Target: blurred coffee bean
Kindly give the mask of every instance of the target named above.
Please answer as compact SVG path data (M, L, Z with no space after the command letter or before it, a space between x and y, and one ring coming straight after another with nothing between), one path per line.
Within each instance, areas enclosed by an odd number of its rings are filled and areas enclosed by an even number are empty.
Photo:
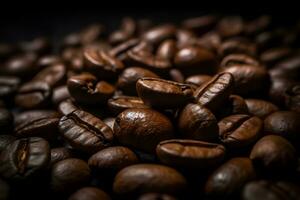
M262 62L266 64L269 68L271 68L277 63L285 59L292 54L292 53L291 49L283 47L279 47L277 48L272 48L265 51L261 53L260 58Z
M246 54L242 54L236 53L238 54L230 54L224 57L221 62L220 65L220 66L225 68L228 67L236 65L245 65L260 66L260 64L258 60L253 57Z
M137 25L135 21L131 18L127 17L123 19L122 22L120 29L115 31L110 34L109 38L109 42L114 45L117 44L124 42L133 37L134 35L137 31Z
M4 108L0 108L0 130L1 130L0 134L8 134L12 133L13 127L14 118L12 113L8 110Z
M208 75L204 75L200 74L198 75L194 75L190 76L185 79L185 83L194 85L198 87L205 83L205 82L209 82L207 81L211 80L212 77Z
M243 33L244 29L244 24L243 19L239 16L227 16L229 17L225 17L218 22L217 26L217 30L219 34L220 34L222 38L226 38L240 35Z
M25 52L32 52L36 53L40 55L45 54L50 52L51 48L51 44L49 40L47 38L43 37L39 37L29 41L25 41L20 43L20 49Z
M182 26L185 28L194 32L198 35L201 35L209 31L214 28L217 23L218 19L216 16L212 15L204 15L204 16L187 19L182 22Z
M144 33L142 37L143 39L152 44L157 45L163 41L167 39L173 39L175 36L176 30L175 26L174 26L170 24L165 24L167 25L161 25L153 28Z
M111 197L106 193L102 190L98 188L94 187L83 187L72 194L68 199L69 200L111 200Z
M253 43L244 38L230 38L232 39L225 40L220 46L218 50L219 54L220 55L224 57L224 56L232 54L245 54L253 57L256 56L256 48L255 43Z
M162 42L160 46L159 46L157 51L156 54L158 58L164 59L168 60L172 62L175 55L177 51L176 42L173 40L164 40L166 41Z
M270 31L266 31L259 34L255 37L255 41L257 45L260 52L261 52L267 49L271 49L269 48L280 46L283 41L284 35L284 31L281 29L277 29Z
M286 107L293 111L300 113L300 84L296 84L288 88L287 89L285 93L285 103Z
M108 100L108 107L113 114L117 115L127 109L132 108L148 108L141 99L137 97L125 96L121 96L117 97L114 97Z
M72 158L73 156L73 155L70 149L63 147L57 147L59 148L55 148L51 149L51 156L50 165L52 166L56 163L60 161L65 159Z
M271 16L267 15L263 15L259 17L258 17L251 21L246 23L244 27L244 32L245 30L246 35L253 36L254 36L268 29L270 26L272 22L272 20Z
M274 112L278 111L279 109L277 106L268 101L263 100L259 99L246 99L245 101L247 105L249 112L249 113L262 119L264 119L269 115Z
M7 101L14 96L20 84L20 82L19 78L12 76L0 76L0 98Z
M63 86L59 86L53 89L52 99L52 103L57 106L63 101L68 100L66 99L70 98L70 95L67 85L61 85Z
M65 66L62 64L55 64L53 65L48 67L41 70L38 74L34 76L33 81L42 81L48 83L50 87L55 87L61 85L65 82L66 74L67 73L66 70Z
M181 83L184 83L184 76L180 70L176 69L171 69L169 72L170 80Z

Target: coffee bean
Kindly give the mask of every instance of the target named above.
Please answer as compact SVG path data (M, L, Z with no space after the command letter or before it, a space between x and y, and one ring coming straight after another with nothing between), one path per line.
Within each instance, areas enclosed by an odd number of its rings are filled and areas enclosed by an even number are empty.
M218 110L216 113L216 117L219 119L221 119L225 117L230 115L241 114L249 114L249 111L247 105L245 101L241 96L235 95L230 95L228 99L223 106L221 110Z
M256 18L252 20L247 22L244 27L244 28L246 35L253 36L254 36L268 29L272 23L272 19L271 16L266 15L262 15L262 16Z
M113 185L113 189L116 194L122 196L134 196L138 195L142 193L153 192L158 192L170 194L178 194L186 188L187 184L185 178L178 172L172 168L166 166L154 164L136 164L138 165L133 165L125 168L120 171L116 176Z
M111 111L113 113L117 115L127 109L132 108L148 108L141 99L137 97L124 96L120 96L118 97L114 97L108 100L108 107Z
M245 100L249 111L249 113L262 119L266 118L266 117L272 113L280 109L275 105L270 102L259 99L247 99Z
M127 55L126 55L128 51L134 48L141 43L139 39L131 39L129 40L124 42L111 49L109 52L109 54L117 58L122 61L123 60L127 58Z
M232 54L244 54L249 55L253 57L256 55L256 48L255 44L251 42L244 38L238 37L240 38L233 38L225 40L220 46L218 50L220 55L224 57L224 56Z
M108 39L110 43L114 45L117 44L127 41L128 39L132 38L137 31L137 25L135 21L131 18L127 18L129 17L122 19L122 23L120 29L115 31L110 34L109 39Z
M126 146L130 146L147 152L154 152L157 144L161 141L172 138L174 129L172 123L167 117L160 113L156 111L151 109L137 108L131 108L133 109L128 109L119 114L116 119L114 125L114 133L117 140L122 144Z
M220 107L229 96L233 89L234 85L234 79L231 73L222 73L216 75L208 82L202 85L195 91L194 95L196 99L199 104L204 106L211 110L216 110L220 108Z
M291 110L300 113L300 84L295 84L287 89L285 93L285 105Z
M171 69L169 72L170 80L181 83L184 83L184 76L180 70L176 69Z
M236 36L242 34L244 30L244 24L243 19L239 16L227 16L229 17L225 17L218 22L217 26L217 30L221 37L226 38Z
M63 147L57 147L59 148L55 148L51 149L51 156L50 165L52 166L56 163L60 161L65 159L72 158L73 156L71 150L67 148Z
M65 159L56 163L52 168L51 173L51 185L53 192L69 193L73 192L81 187L86 185L90 179L91 173L90 175L90 170L86 162L82 160L73 158L68 158L70 159Z
M241 53L237 54L230 54L224 57L221 62L220 66L225 68L228 67L236 65L245 65L260 66L260 64L258 60L257 60L253 57L246 54L242 54Z
M20 49L25 52L33 52L39 54L39 55L47 53L50 51L51 47L50 41L46 38L42 37L38 37L30 41L25 41L20 43Z
M76 76L72 76L72 77L68 79L67 84L70 95L77 101L84 104L105 104L108 99L112 96L115 90L114 86L113 86L105 81L100 81L98 82L96 77L90 74L85 73L87 74L81 74Z
M61 102L58 107L59 112L64 115L67 115L75 111L76 110L80 109L77 104L70 99L68 99L66 100Z
M300 192L299 194L300 189L299 186L289 182L282 181L278 181L274 182L265 180L260 180L258 181L253 181L247 184L244 188L242 192L242 199L245 200L279 200L283 199L290 200L295 200L299 199Z
M117 85L125 94L132 95L136 95L136 82L137 82L139 78L149 77L154 78L158 78L160 77L151 71L143 68L137 67L130 67L128 68L127 68L120 74Z
M160 46L159 46L157 51L156 54L158 58L165 59L171 61L173 61L173 59L177 51L176 42L173 40L164 40L166 41L162 42Z
M204 75L200 74L198 75L193 75L186 78L185 81L188 84L192 84L198 87L207 82L210 80L211 80L212 77L208 75Z
M1 152L6 149L9 145L17 139L17 138L11 135L5 134L1 135L0 136L0 154L1 156Z
M102 121L107 125L113 130L114 122L115 122L115 118L111 117L107 117L109 118L106 118Z
M160 142L157 146L156 151L157 155L162 163L176 167L191 168L197 169L213 167L222 162L225 156L225 148L221 145L213 143L209 143L195 140L171 139L173 140L168 140Z
M255 42L256 42L260 52L262 52L267 49L269 49L273 47L280 46L281 42L282 43L285 36L284 35L284 31L281 29L280 29L276 28L278 29L267 31L265 31L259 34L255 37Z
M167 194L157 193L147 193L142 195L137 199L140 200L176 200L176 198L172 196Z
M180 106L192 100L193 96L193 92L192 88L188 85L162 79L152 78L142 78L137 81L136 86L139 97L143 100L145 104L152 107L167 108L171 108ZM171 103L170 99L174 100Z
M211 15L204 15L204 16L192 18L185 20L182 22L182 26L187 29L194 31L197 35L201 35L209 31L213 28L214 28L217 23L218 19L218 17Z
M33 82L29 82L22 85L17 94L15 98L15 103L19 106L25 109L29 109L40 108L47 106L50 102L51 94L52 96L52 91L50 86L48 83L39 81L35 81Z
M279 48L272 48L265 51L261 53L260 58L263 62L264 63L270 68L274 66L277 62L281 62L280 61L285 59L289 56L290 56L292 52L291 49L283 47Z
M62 62L61 58L60 57L60 56L50 54L48 55L43 56L38 59L37 64L39 67L39 69L44 69L57 64Z
M106 193L100 189L95 187L83 187L72 194L68 199L69 200L111 200L110 196Z
M25 138L17 140L10 144L6 149L2 151L1 155L0 164L0 172L1 176L11 181L17 181L24 180L32 178L41 172L46 167L50 160L50 150L49 145L47 141L41 138L35 137L28 137L30 138Z
M246 115L233 115L226 117L218 122L219 130L219 136L221 141L227 146L233 148L239 148L247 146L254 143L257 139L258 140L261 135L261 133L263 129L263 122L257 117L253 117Z
M52 87L58 86L65 82L66 74L66 69L64 65L62 64L55 64L46 68L45 68L38 73L33 79L33 81L43 81L47 83Z
M16 92L20 84L20 82L19 78L12 76L0 76L0 98L5 100L5 99L7 100L13 97L13 96Z
M149 30L145 33L143 34L142 38L148 42L152 44L157 45L159 44L163 41L167 39L172 39L175 37L176 29L173 25L167 24L165 25L163 25L155 27Z
M70 98L70 94L66 85L62 85L62 86L57 87L53 89L52 102L57 106L62 102Z
M75 110L60 119L59 125L59 129L62 135L67 142L73 147L77 149L81 150L85 152L92 153L96 152L108 146L110 146L113 140L113 132L106 124L96 117L84 111L80 110Z
M206 108L198 104L194 104L190 103L185 106L179 113L178 126L180 132L185 138L189 138L198 140L209 141L213 141L217 139L218 135L218 130L217 121L214 115Z
M11 112L8 110L4 108L0 108L0 128L1 132L0 134L10 134L12 132L13 128L13 124L14 118Z
M256 177L256 173L253 165L250 159L245 157L237 157L231 159L222 165L213 172L208 179L205 186L205 191L206 195L213 197L217 197L224 198L238 194L239 189L243 187L243 185L250 181L254 180Z
M263 169L267 172L272 172L287 173L291 170L295 170L297 163L296 149L285 139L279 136L271 135L262 138L254 145L252 150L250 156L256 166Z

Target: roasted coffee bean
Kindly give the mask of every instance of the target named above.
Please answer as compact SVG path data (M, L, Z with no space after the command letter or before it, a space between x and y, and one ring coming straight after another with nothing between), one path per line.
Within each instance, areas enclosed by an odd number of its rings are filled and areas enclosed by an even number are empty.
M1 157L0 162L0 172L1 176L11 181L18 181L32 178L41 172L48 164L50 160L50 149L49 145L47 141L41 138L35 137L28 137L30 138L25 138L17 140L10 144L7 148L3 150L0 156Z
M0 76L0 98L3 99L7 100L13 97L13 96L16 92L20 84L20 82L19 78L12 76Z
M174 139L168 140L160 142L157 146L156 151L157 155L162 163L176 167L191 168L197 169L213 167L222 162L225 156L225 149L222 145L193 140Z
M70 159L65 159L56 163L52 168L51 171L51 186L53 191L56 192L65 193L69 193L73 192L81 187L86 185L89 181L91 176L89 167L88 166L86 162L82 160L73 158L68 158Z
M278 111L279 109L278 107L270 102L264 100L258 99L247 99L245 100L249 111L249 113L262 119L266 118L269 115L274 112Z
M10 195L10 187L4 180L0 179L0 200L8 200Z
M225 103L222 109L217 112L216 115L218 119L220 119L230 115L239 114L249 114L248 108L246 103L244 99L240 96L236 95L230 95L228 99Z
M272 20L271 16L266 15L262 15L262 16L256 18L250 21L249 21L245 24L244 28L246 35L253 36L258 34L264 31L269 28L272 22Z
M210 81L203 84L195 91L194 95L198 103L208 108L209 109L214 111L220 108L220 106L224 103L231 93L235 85L233 76L229 73L222 73L214 76Z
M261 53L260 58L264 64L265 63L270 69L272 67L278 62L287 58L291 55L291 49L283 47L279 48L272 48L265 51Z
M197 41L196 34L189 30L185 29L181 29L179 28L176 33L177 50L184 47L192 45L197 44ZM198 45L201 46L205 46L203 45Z
M204 15L204 16L192 18L185 20L182 22L182 26L185 28L194 32L198 35L201 35L209 31L213 28L214 28L217 23L218 19L216 16L212 15Z
M188 76L196 74L211 74L215 73L217 68L217 64L218 64L215 56L213 53L206 49L198 47L188 46L190 47L185 47L179 50L176 55L174 59L175 66L180 70L182 71L184 75Z
M0 135L0 154L1 156L1 152L7 148L8 146L9 145L17 139L17 138L12 135L6 134L2 134L4 135Z
M181 106L185 104L193 99L193 89L188 85L162 79L152 78L141 78L136 82L136 87L139 97L143 100L145 104L152 107L165 108L172 108ZM172 101L169 100L172 99Z
M162 42L160 46L159 46L157 51L156 54L158 58L165 59L171 61L173 61L173 59L177 51L176 42L173 40L164 40L166 41Z
M58 125L60 117L60 116L57 112L53 111L41 110L38 110L34 111L29 111L21 113L22 114L17 115L15 128L14 133L17 137L41 137L48 140L54 140L58 135Z
M49 54L51 55L46 55L42 57L39 58L37 62L37 64L39 67L39 69L44 69L46 68L62 62L62 58L61 60L60 56Z
M270 134L280 135L280 136L284 137L292 142L296 142L296 144L299 140L300 120L300 113L298 113L291 111L278 111L273 113L266 118L264 122L264 129L265 133Z
M242 188L244 184L255 179L256 177L256 173L253 166L252 162L249 158L243 157L237 157L231 159L222 165L213 172L208 179L205 186L205 194L211 197L218 197L225 198L230 196L237 195L240 188Z
M59 148L55 148L51 149L51 156L50 165L52 166L56 163L60 161L65 159L72 158L73 156L73 155L70 149L63 147L57 147Z
M66 85L62 85L62 86L57 87L53 89L52 100L53 104L55 104L57 106L62 102L70 98L70 94L68 89Z
M93 155L89 158L88 163L89 167L94 171L98 173L105 174L103 175L111 174L116 175L114 174L125 167L135 164L137 164L139 160L138 159L134 152L132 151L128 148L120 146L115 146L113 147L109 147L102 150Z
M40 55L47 53L51 50L51 46L50 42L47 38L43 37L39 37L29 41L25 41L20 43L20 49L25 52L32 52L36 53Z
M142 195L137 199L140 200L176 200L176 198L172 196L167 194L157 193L146 193Z
M285 105L291 110L300 113L300 84L295 84L287 89L285 93Z
M89 72L101 79L104 79L115 78L120 72L124 67L123 63L114 57L103 51L99 51L89 48L91 49L86 49L83 54L84 54L85 69Z
M113 130L114 122L115 122L115 118L111 117L107 117L109 118L106 118L102 121L107 125Z
M218 22L217 26L217 30L219 34L220 34L222 38L226 38L240 35L243 33L244 29L244 24L243 19L239 16L227 16L229 17L225 17Z
M131 108L133 109L128 109L119 114L116 119L114 125L114 133L117 140L122 144L126 146L130 146L147 152L154 152L157 144L161 141L169 139L173 137L173 126L171 122L167 117L160 113L156 111L151 109L137 108Z
M113 48L109 51L110 55L111 55L119 59L119 60L123 60L126 59L127 55L126 55L128 51L132 49L138 45L139 45L140 41L139 39L131 39L129 40L124 42L120 44Z
M288 88L292 87L295 83L295 81L289 79L281 78L276 78L272 77L271 80L271 85L268 94L272 102L276 103L275 104L283 106L285 102L285 93ZM272 74L270 71L270 75L272 76Z
M180 70L176 69L171 69L169 72L170 80L181 83L184 83L184 76L181 72Z
M190 103L191 104L188 104L181 110L179 114L178 125L179 130L181 134L184 138L189 138L198 140L209 141L213 141L217 139L218 135L218 130L217 121L214 115L206 108L198 104L194 104Z
M224 56L232 54L244 54L249 55L253 57L256 55L256 48L255 44L251 42L244 38L230 38L232 39L225 40L220 46L218 50L220 55L224 57Z
M210 80L211 80L212 77L208 75L204 75L200 74L198 75L194 75L190 76L185 79L185 83L194 85L198 87L207 82Z
M267 172L272 172L287 173L291 170L295 170L297 165L297 156L295 148L285 139L279 136L274 135L270 135L262 138L254 145L252 150L250 156L256 166L263 169Z
M219 136L221 141L227 146L233 148L239 148L247 146L254 143L254 142L260 138L263 128L263 121L257 117L252 117L248 115L233 115L226 117L218 122L219 130Z
M52 87L55 87L61 85L65 81L66 75L66 69L64 65L62 64L55 64L46 68L45 68L36 75L33 79L33 81L43 81L47 83Z
M59 129L62 135L67 142L73 147L77 149L81 150L85 152L92 153L96 152L106 147L111 145L113 141L113 133L111 129L103 122L98 118L84 111L80 110L75 110L60 119L59 125Z
M95 187L83 187L72 194L68 199L69 200L111 200L110 196L106 193L100 189Z
M13 128L14 117L13 117L12 113L8 110L4 108L0 108L0 132L1 130L0 134L10 134L12 132Z
M175 26L168 24L164 25L163 25L155 27L149 30L143 34L142 38L148 42L152 44L157 45L161 43L163 41L167 39L173 39L175 36L176 30Z
M257 181L253 181L249 183L243 188L242 193L242 200L295 200L299 199L300 193L300 189L298 185L289 182L283 181L274 181L261 180Z
M253 57L246 54L230 54L226 56L222 59L220 66L225 68L234 65L245 65L260 66L260 64L258 60L257 60Z
M108 100L108 107L111 111L113 113L117 115L127 109L132 108L148 108L141 99L137 97L124 96L120 96L118 97L114 97Z
M113 187L114 192L118 195L123 196L121 197L128 196L136 196L142 194L140 193L154 192L172 194L180 194L187 187L187 183L184 177L178 172L172 168L166 166L155 164L138 164L136 165L132 165L125 168L120 171L116 176L114 180Z
M113 94L115 90L114 86L110 84L105 81L100 81L98 82L96 77L90 74L86 73L87 74L81 74L76 76L72 76L72 77L68 79L67 84L70 95L77 101L84 104L105 104L107 101Z
M29 82L22 85L17 94L15 97L15 103L22 108L27 109L41 108L46 106L50 103L50 99L52 94L52 91L50 86L48 83L39 81L32 81L34 82Z
M290 57L276 64L270 73L272 73L273 70L277 71L278 74L277 75L278 78L285 78L293 80L298 80L299 75L298 75L300 72L300 63L299 54L295 54L294 56L290 56Z
M229 67L228 67L223 70L223 72L227 72L231 73L234 78L235 85L234 90L235 93L244 96L248 96L260 94L263 92L268 90L269 84L269 76L267 70L262 67L258 67L250 65L233 65Z
M282 43L285 36L284 37L284 32L282 29L278 29L277 27L277 29L269 31L266 31L259 34L255 37L255 41L258 47L260 52L262 52L267 49L274 48L272 47L280 46Z
M140 78L149 77L154 78L158 78L160 77L151 71L143 68L137 67L128 67L130 68L126 68L120 75L118 80L117 87L123 91L125 95L126 94L131 95L136 95L136 83Z
M110 43L114 45L117 44L124 42L133 37L134 35L137 31L137 25L135 21L131 18L127 17L123 19L122 22L120 29L115 31L110 34L109 39L108 39Z
M64 115L67 115L75 111L76 110L80 109L77 104L70 99L68 99L66 100L61 102L58 107L59 112Z

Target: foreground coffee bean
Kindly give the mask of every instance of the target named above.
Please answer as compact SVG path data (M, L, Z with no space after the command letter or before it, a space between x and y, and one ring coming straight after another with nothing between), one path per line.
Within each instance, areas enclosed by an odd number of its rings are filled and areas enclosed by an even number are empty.
M260 138L263 127L263 122L257 117L253 117L246 115L232 115L223 119L218 123L219 129L219 136L221 141L227 146L233 148L237 148L244 147L252 143L253 143Z
M193 92L192 88L188 85L162 79L152 78L141 78L136 82L136 87L139 97L143 100L146 105L153 107L165 108L169 108L178 107L185 104L193 99ZM174 101L170 101L171 98Z
M216 113L216 117L219 119L221 119L225 117L226 116L237 114L249 114L249 111L247 105L245 101L241 96L237 95L230 95L228 99L223 106L222 109L217 111Z
M95 187L85 187L83 188L82 188L73 193L68 199L71 200L111 200L110 196L106 193L100 189L99 189Z
M276 111L279 109L278 107L270 102L258 99L247 99L245 100L249 111L249 113L262 119L266 118L267 116Z
M186 189L187 185L186 179L178 172L172 168L166 166L154 164L136 164L138 165L133 165L125 168L120 171L116 176L114 180L113 187L114 192L122 197L129 196L135 196L139 195L143 193L154 192L172 194L176 195L181 193Z
M55 148L51 149L51 159L50 163L52 167L55 163L56 163L60 161L65 159L72 158L73 156L71 150L67 148L63 147L57 147L59 148Z
M139 149L148 152L154 152L157 144L161 141L169 139L173 137L173 126L171 122L167 117L160 113L154 110L150 109L136 108L131 108L133 109L128 109L119 114L116 119L114 125L114 133L116 138L121 144Z
M72 146L76 148L85 152L91 153L96 152L106 147L111 145L113 141L113 132L106 124L96 117L84 111L80 110L75 111L70 113L60 119L59 125L59 129L66 141Z
M197 169L200 168L207 168L215 166L220 163L221 163L225 156L225 149L222 145L193 140L174 139L172 140L168 140L160 142L157 146L156 151L157 155L162 163L176 167L191 168Z
M296 150L287 140L279 136L271 135L262 138L255 144L251 152L250 157L253 161L255 165L267 171L273 171L281 173L286 173L290 170L295 170L297 162Z
M47 141L41 138L35 137L28 137L30 138L25 138L17 140L12 143L4 150L2 152L0 156L0 172L1 176L11 181L18 181L27 180L31 178L36 178L39 173L44 169L45 169L48 164L50 160L50 150L49 145Z
M254 180L256 177L256 173L253 166L252 161L248 158L241 157L237 157L228 161L222 165L217 169L213 173L208 179L205 186L205 192L208 196L215 197L221 197L223 198L235 195L239 195L238 194L239 189L243 187L243 185L250 181Z

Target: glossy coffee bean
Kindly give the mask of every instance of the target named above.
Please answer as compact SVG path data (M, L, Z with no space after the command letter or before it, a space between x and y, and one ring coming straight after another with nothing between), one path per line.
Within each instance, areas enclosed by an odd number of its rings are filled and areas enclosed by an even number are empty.
M52 91L50 86L48 83L39 81L32 81L34 82L29 82L22 85L18 91L17 95L15 97L15 104L22 108L27 109L41 108L46 106L50 103L50 99L52 94Z
M128 58L127 53L129 51L133 49L139 45L141 41L139 39L135 38L127 41L123 42L120 44L116 46L109 51L109 54L113 56L122 61L126 60Z
M91 175L90 170L86 162L82 160L73 158L68 158L70 159L65 159L56 163L52 168L51 171L51 186L53 191L55 192L59 192L64 194L73 192L83 186L87 185Z
M291 110L300 113L300 84L295 84L286 90L285 95L285 105Z
M220 66L224 68L229 67L235 65L245 65L260 66L260 64L258 60L257 60L253 57L246 54L230 54L226 56L221 60Z
M2 134L4 135L0 135L0 154L1 156L1 152L7 148L12 142L14 142L17 138L12 135L6 134Z
M268 134L272 134L279 135L284 137L292 142L298 142L300 125L300 114L292 111L277 111L268 116L264 121L264 131Z
M68 89L66 85L61 85L63 86L59 86L53 89L52 99L52 103L56 105L57 106L63 101L64 101L70 98L70 94Z
M56 163L60 161L65 159L72 158L73 156L73 155L70 149L63 147L57 147L59 148L55 148L51 149L51 156L50 165L52 166Z
M254 143L254 142L260 138L263 128L263 121L257 117L252 117L248 115L232 115L222 119L218 124L219 128L219 136L221 141L227 146L233 148L239 148L247 146Z
M120 171L116 176L114 180L113 187L113 191L118 195L123 197L128 196L136 196L142 193L153 192L165 193L170 194L179 194L187 187L187 183L184 177L178 172L172 168L166 166L155 164L136 164L138 165L133 165L125 168Z
M249 114L248 108L246 103L244 99L241 96L237 95L230 95L228 99L223 106L222 109L217 111L216 114L217 118L220 119L224 118L225 117L230 115L241 114Z
M8 110L4 108L0 108L0 128L1 132L0 134L10 134L12 132L13 128L13 124L14 118L11 112Z
M88 161L89 167L94 171L105 175L110 174L115 174L116 173L123 168L134 164L137 164L139 160L138 159L135 153L128 148L120 146L115 146L113 147L109 147L102 150L91 156Z
M275 181L260 180L256 181L253 181L249 183L243 188L242 193L242 200L279 200L284 199L295 200L299 199L300 194L300 190L299 186L289 182L283 181Z
M158 78L160 77L153 72L149 70L139 67L128 67L130 68L126 68L120 75L118 80L117 87L122 90L125 94L133 95L137 94L136 91L136 82L137 82L139 78L149 77L154 78Z
M16 92L20 84L20 82L19 78L12 76L0 76L0 98L8 100L8 98L14 97L13 96Z
M136 82L136 87L139 97L143 100L145 104L152 107L167 108L179 107L192 100L193 98L193 89L188 85L162 79L152 78L141 78ZM169 100L172 99L172 101Z
M108 100L108 107L112 113L116 114L117 115L127 109L132 108L147 108L149 107L145 105L141 98L137 97L125 96L120 96L118 97L114 97Z
M157 193L146 193L142 195L137 199L140 200L176 200L176 198L172 196L167 194Z
M224 56L232 54L244 54L249 55L254 57L256 54L256 47L255 43L253 43L244 38L240 38L233 38L225 40L220 46L218 50L219 51L219 55Z
M62 64L58 63L43 69L38 74L34 76L33 80L36 81L42 81L47 83L52 87L58 86L64 83L66 76L66 67Z
M176 167L191 168L197 169L213 167L222 162L225 156L225 148L221 145L213 143L209 143L200 141L193 140L175 139L171 139L173 140L168 140L160 142L157 146L156 151L158 157L162 163Z
M184 76L180 70L176 69L171 69L169 72L170 80L181 83L184 83Z
M185 79L185 82L189 84L192 84L199 87L200 86L205 83L209 81L209 79L210 81L212 77L208 75L204 75L200 74L198 75L194 75L190 76Z
M297 157L295 148L285 139L279 136L274 135L270 135L262 138L254 145L250 155L251 160L253 160L254 164L263 169L267 172L273 171L281 173L286 173L290 170L295 170L297 163Z
M76 110L80 109L78 105L74 103L76 102L72 101L72 99L68 99L66 100L61 102L58 107L58 110L61 114L66 115L67 115L75 111Z
M107 125L113 130L114 122L115 122L115 118L113 117L109 117L104 119L103 118L103 122Z
M70 113L60 119L59 125L59 129L64 139L73 147L82 151L92 153L96 152L106 147L111 145L113 141L113 133L111 129L103 122L98 118L87 112L81 110L77 110Z
M114 134L119 143L124 145L129 146L148 152L154 152L157 144L161 141L172 138L174 129L171 121L167 117L160 113L156 111L151 109L134 108L132 109L128 109L119 114L116 119L114 125Z
M154 44L156 45L167 39L171 39L175 37L176 29L173 25L167 24L165 25L163 25L155 27L149 30L142 36L144 40L152 44Z
M199 104L204 106L211 110L215 110L219 109L222 104L224 103L231 93L235 85L233 76L229 73L222 73L216 75L208 82L202 85L195 91L194 95L196 99Z
M188 104L180 111L178 121L178 127L180 132L184 138L188 138L193 139L205 141L213 141L217 139L218 135L218 128L217 121L214 115L206 108L198 104L190 104L192 103Z
M115 90L114 86L113 86L105 81L98 81L96 77L90 74L85 73L87 74L81 74L76 76L72 76L72 77L68 79L67 84L70 95L77 101L84 104L105 104L108 99L112 96Z
M177 51L176 42L173 40L165 40L165 41L161 43L157 50L156 54L158 58L165 59L171 61L172 61Z
M83 187L72 194L68 199L69 200L111 200L110 196L102 190L98 188L94 187Z
M270 102L264 100L258 99L247 99L245 100L249 111L249 113L262 119L264 119L269 115L274 112L278 111L279 109L277 106Z
M222 165L213 172L208 179L205 186L205 194L212 197L219 197L223 198L235 195L238 195L239 189L243 187L243 185L250 181L254 180L256 177L256 173L253 166L252 162L249 158L243 157L237 157L231 159Z
M47 141L41 138L35 137L28 137L30 138L25 138L17 140L10 144L6 149L2 151L1 155L0 164L0 172L1 176L11 181L17 181L29 179L34 177L38 175L41 171L45 169L48 164L50 160L50 149L49 145Z

